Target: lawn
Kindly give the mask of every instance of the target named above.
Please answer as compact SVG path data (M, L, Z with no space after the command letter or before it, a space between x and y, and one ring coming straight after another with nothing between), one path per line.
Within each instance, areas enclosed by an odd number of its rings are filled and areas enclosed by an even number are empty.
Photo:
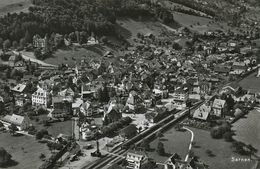
M15 161L13 165L6 168L19 169L34 169L39 168L40 165L43 164L43 161L39 159L39 157L41 153L45 154L47 158L51 156L51 153L46 145L47 144L42 144L37 142L34 137L24 136L12 136L8 133L0 133L0 147L4 148L12 155L12 159Z
M260 92L260 78L258 78L256 77L257 73L258 72L255 72L245 78L239 82L239 84L242 88L251 92L258 93Z
M46 115L42 115L40 116L39 117L39 122L37 122L34 120L31 121L34 126L35 126L38 131L42 129L44 129L48 130L49 134L50 134L54 137L55 137L60 134L63 133L61 134L71 135L72 133L72 121L70 120L62 122L60 122L50 123L50 126L42 126L44 125L40 122L43 120L47 119Z
M33 4L31 4L31 0L0 0L0 16L7 14L9 11L9 13L20 12L26 12L28 11L28 7Z
M183 160L188 152L188 149L191 137L190 133L186 131L182 132L178 131L176 131L174 127L163 134L163 137L159 140L165 144L164 145L164 146L166 154L169 154L166 156L159 156L156 151L157 146L159 139L158 141L158 138L152 141L150 144L151 149L153 149L153 151L152 152L148 152L149 157L155 159L156 162L164 163L169 157L170 154L172 154L176 153L180 155Z
M76 48L74 51L73 49L63 50L60 49L55 52L52 56L44 60L44 62L51 64L58 65L64 63L62 64L67 64L71 66L75 66L75 62L78 63L80 63L82 59L86 59L89 60L97 58L100 58L105 52L103 48L99 46L91 46L93 47L83 48Z
M199 157L201 161L208 165L210 169L246 169L250 168L254 165L255 161L245 162L232 162L232 157L234 158L249 159L249 157L245 156L241 156L234 152L231 148L232 143L227 142L222 139L215 139L211 138L210 133L209 131L202 130L193 128L189 128L194 132L194 137L195 145L192 149L195 155ZM206 149L212 151L212 155L210 156L206 153Z
M260 118L260 112L256 110L252 110L247 116L246 118L243 118L239 120L233 125L233 129L236 133L236 136L233 138L239 141L241 141L247 144L251 144L254 148L258 149L257 155L260 156L260 122L259 124Z

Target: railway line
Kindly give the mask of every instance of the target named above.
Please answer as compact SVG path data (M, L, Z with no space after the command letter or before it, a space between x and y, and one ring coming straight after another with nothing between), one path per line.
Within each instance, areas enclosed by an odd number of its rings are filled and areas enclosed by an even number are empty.
M189 113L189 109L188 109L181 111L177 111L177 112L165 118L155 125L147 130L132 138L123 143L122 145L115 148L109 153L102 158L93 163L83 167L82 169L100 169L106 166L109 166L119 162L123 159L122 157L126 155L131 145L133 145L136 147L138 147L144 139L151 139L155 138L158 131L162 131L163 132L179 122L185 119ZM204 103L204 102L201 101L190 108L190 110L194 110L195 109Z

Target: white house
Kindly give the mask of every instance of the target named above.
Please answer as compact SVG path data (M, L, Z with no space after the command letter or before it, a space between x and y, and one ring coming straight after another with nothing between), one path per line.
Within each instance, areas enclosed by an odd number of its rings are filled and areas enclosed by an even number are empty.
M220 117L225 113L227 107L226 105L226 101L224 100L219 99L215 99L212 106L213 111L213 115Z
M210 112L211 112L211 106L208 106L204 104L197 109L195 111L193 115L193 119L194 118L202 120L207 120L208 117Z
M12 115L7 115L3 118L0 120L4 125L6 127L11 126L9 125L14 124L19 130L23 130L27 129L30 125L30 121L28 117L29 116L22 116L14 114Z
M126 161L127 159L128 164L127 168L132 169L139 169L141 168L141 164L147 159L147 157L143 152L139 152L129 151L126 156Z
M50 96L48 91L38 86L38 87L37 91L32 94L32 105L35 106L42 106L47 107L47 103L48 103L50 99L49 95Z

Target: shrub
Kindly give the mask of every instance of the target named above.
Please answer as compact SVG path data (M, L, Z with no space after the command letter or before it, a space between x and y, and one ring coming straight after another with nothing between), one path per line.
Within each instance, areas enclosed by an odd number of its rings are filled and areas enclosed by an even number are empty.
M232 135L232 134L229 130L227 133L226 131L223 135L223 137L226 141L231 142L233 140Z

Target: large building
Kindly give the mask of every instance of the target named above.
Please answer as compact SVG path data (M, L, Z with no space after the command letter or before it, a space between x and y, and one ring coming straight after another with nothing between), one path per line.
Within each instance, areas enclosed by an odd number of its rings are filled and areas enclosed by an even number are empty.
M144 163L146 159L147 161L147 156L142 152L129 151L126 156L126 161L127 159L128 164L127 168L132 169L140 169L143 162Z
M28 117L29 116L22 116L14 114L12 115L7 115L1 120L0 120L4 125L6 127L11 126L9 125L14 124L19 130L23 130L27 129L30 125L30 121Z
M38 87L37 91L32 94L32 105L38 107L38 106L42 106L47 107L48 101L49 103L50 97L48 91L40 87Z

